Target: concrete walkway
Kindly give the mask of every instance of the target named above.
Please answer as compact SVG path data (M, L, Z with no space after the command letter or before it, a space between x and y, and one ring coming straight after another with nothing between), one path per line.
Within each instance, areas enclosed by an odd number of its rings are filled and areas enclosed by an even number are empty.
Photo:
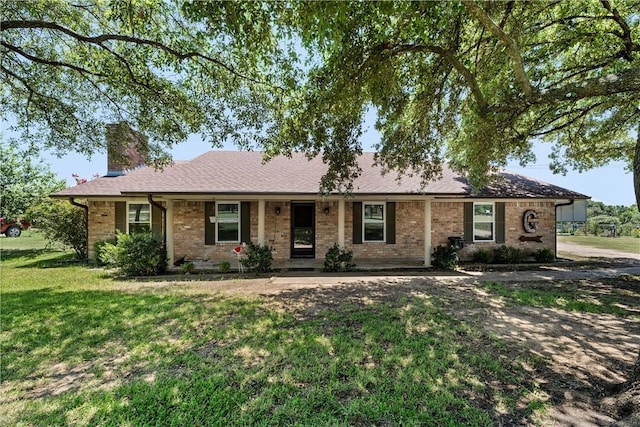
M282 272L268 280L271 285L283 286L292 285L322 285L327 286L339 284L344 284L381 281L387 282L396 280L403 281L410 279L419 279L436 284L441 283L469 283L494 281L499 282L528 282L574 280L591 280L617 277L625 275L640 275L640 264L632 266L628 266L573 270L569 267L555 266L543 268L536 270L492 272L468 272L464 271L446 272L407 272L349 273L328 273L296 271Z

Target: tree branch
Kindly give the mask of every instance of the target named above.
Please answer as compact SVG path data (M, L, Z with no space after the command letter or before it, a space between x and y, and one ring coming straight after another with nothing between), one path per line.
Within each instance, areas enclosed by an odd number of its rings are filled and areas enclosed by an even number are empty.
M515 40L507 34L491 20L491 19L479 5L472 0L462 0L462 2L467 8L480 22L485 28L501 41L501 43L505 46L513 64L513 69L516 82L519 84L526 98L532 95L533 89L525 71L524 64L519 47Z
M619 37L623 41L625 48L625 53L624 57L628 62L632 62L634 58L633 59L632 52L635 51L640 51L640 45L634 43L631 37L631 32L630 28L627 23L620 15L619 11L615 8L613 8L608 0L601 0L603 7L607 10L613 15L612 18L621 28L622 32L614 32L615 35Z
M379 47L389 51L393 54L408 52L425 52L437 54L446 60L456 71L462 75L466 83L473 95L478 105L481 117L487 114L488 108L488 104L473 73L450 51L434 45L425 45L404 44L400 45L384 45Z
M35 20L23 20L21 21L4 21L0 22L0 31L12 29L48 29L60 32L69 36L81 42L97 45L101 48L105 48L104 43L110 41L120 41L133 44L153 47L162 51L180 60L198 58L203 59L216 65L226 70L230 73L244 80L258 84L274 86L241 73L232 67L217 59L194 51L188 52L180 52L164 44L157 41L119 34L104 34L96 36L86 36L75 32L54 22L50 22Z
M565 82L566 81L574 79L575 77L588 72L605 67L611 64L613 60L621 58L624 56L624 51L620 51L616 53L607 57L601 58L600 62L591 65L578 68L567 68L558 70L558 73L565 75L554 83L556 86ZM546 88L547 90L550 88Z
M604 104L604 102L599 102L577 111L570 111L566 112L559 116L553 119L549 124L551 124L565 117L575 113L580 113L575 116L571 118L566 122L561 125L548 129L544 131L536 132L532 132L530 135L535 137L542 136L561 130L570 126L576 121L586 116L590 112L594 109Z
M104 74L96 73L76 65L58 61L53 61L37 57L30 54L17 47L2 41L0 44L2 46L9 50L14 52L25 58L30 60L30 61L42 64L60 67L69 68L82 74L88 74L93 75L99 77L107 77Z
M619 73L583 80L579 82L570 83L560 87L547 90L539 91L534 92L529 99L516 99L510 102L501 103L490 106L493 111L506 113L524 109L529 105L540 105L579 100L592 97L605 96L610 96L623 93L634 92L640 92L640 68L631 68Z

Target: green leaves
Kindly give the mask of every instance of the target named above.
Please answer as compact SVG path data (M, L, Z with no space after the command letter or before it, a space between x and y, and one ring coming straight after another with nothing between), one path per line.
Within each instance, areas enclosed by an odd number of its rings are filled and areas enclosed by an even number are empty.
M59 180L54 173L50 171L48 165L42 163L41 159L29 152L21 152L13 143L0 142L0 192L2 199L0 206L0 217L14 220L24 216L28 208L37 205L51 193L63 189L65 185L64 180Z
M488 183L492 173L512 159L529 162L531 141L540 137L558 145L553 167L587 169L614 160L632 160L634 141L630 138L639 120L640 22L633 2L477 2L132 2L119 0L106 3L14 2L7 6L2 28L2 77L7 83L0 104L0 112L14 114L24 140L63 151L73 150L89 154L103 147L103 123L125 120L157 142L157 153L195 132L217 144L233 142L241 147L264 150L268 157L302 150L311 156L322 155L330 170L321 183L321 191L349 191L358 171L354 158L362 148L362 123L367 110L377 113L376 127L381 134L378 160L384 167L422 176L424 183L437 177L445 160L467 174L475 187Z

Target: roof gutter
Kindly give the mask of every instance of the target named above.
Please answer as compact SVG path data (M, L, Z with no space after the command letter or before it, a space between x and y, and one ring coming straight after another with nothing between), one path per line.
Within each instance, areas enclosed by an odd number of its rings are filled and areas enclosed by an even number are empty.
M576 199L573 198L569 199L569 202L556 204L555 205L555 214L556 224L557 222L557 210L559 207L566 206L570 206L574 204L575 200ZM554 233L555 237L554 242L554 252L556 255L556 260L557 258L557 227L555 223L554 226L555 230L556 228L556 233Z
M74 206L84 209L85 213L84 220L85 229L85 233L87 241L86 240L87 249L86 254L87 252L87 260L88 258L88 254L89 246L88 248L89 238L89 221L88 223L89 208L88 206L77 202L74 199L74 197L69 197L69 203Z
M569 206L574 204L575 200L576 199L571 198L569 202L565 203L556 204L555 206L556 210L556 214L557 212L557 208L563 206Z
M162 235L163 239L163 243L166 249L167 239L166 235L167 225L167 217L166 213L167 209L162 205L153 199L153 197L151 193L147 194L147 198L150 204L159 209L164 213L162 214L163 220L163 230Z

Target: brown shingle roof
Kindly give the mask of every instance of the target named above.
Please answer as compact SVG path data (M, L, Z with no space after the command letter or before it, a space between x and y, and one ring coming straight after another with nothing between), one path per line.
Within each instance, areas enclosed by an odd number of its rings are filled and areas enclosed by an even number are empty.
M266 163L262 163L262 152L210 151L188 161L176 163L160 172L145 166L118 177L103 177L55 193L54 197L110 197L136 193L167 194L319 194L320 180L327 168L319 156L309 161L302 153L294 153L291 158L279 156ZM373 165L374 153L363 153L358 160L363 173L354 181L354 194L385 195L418 194L464 196L470 194L470 188L466 179L445 166L441 179L429 183L422 189L420 178L403 176L398 180L398 174L391 172L383 176L381 167ZM505 182L484 189L479 195L483 197L587 198L587 196L516 174L504 173Z

